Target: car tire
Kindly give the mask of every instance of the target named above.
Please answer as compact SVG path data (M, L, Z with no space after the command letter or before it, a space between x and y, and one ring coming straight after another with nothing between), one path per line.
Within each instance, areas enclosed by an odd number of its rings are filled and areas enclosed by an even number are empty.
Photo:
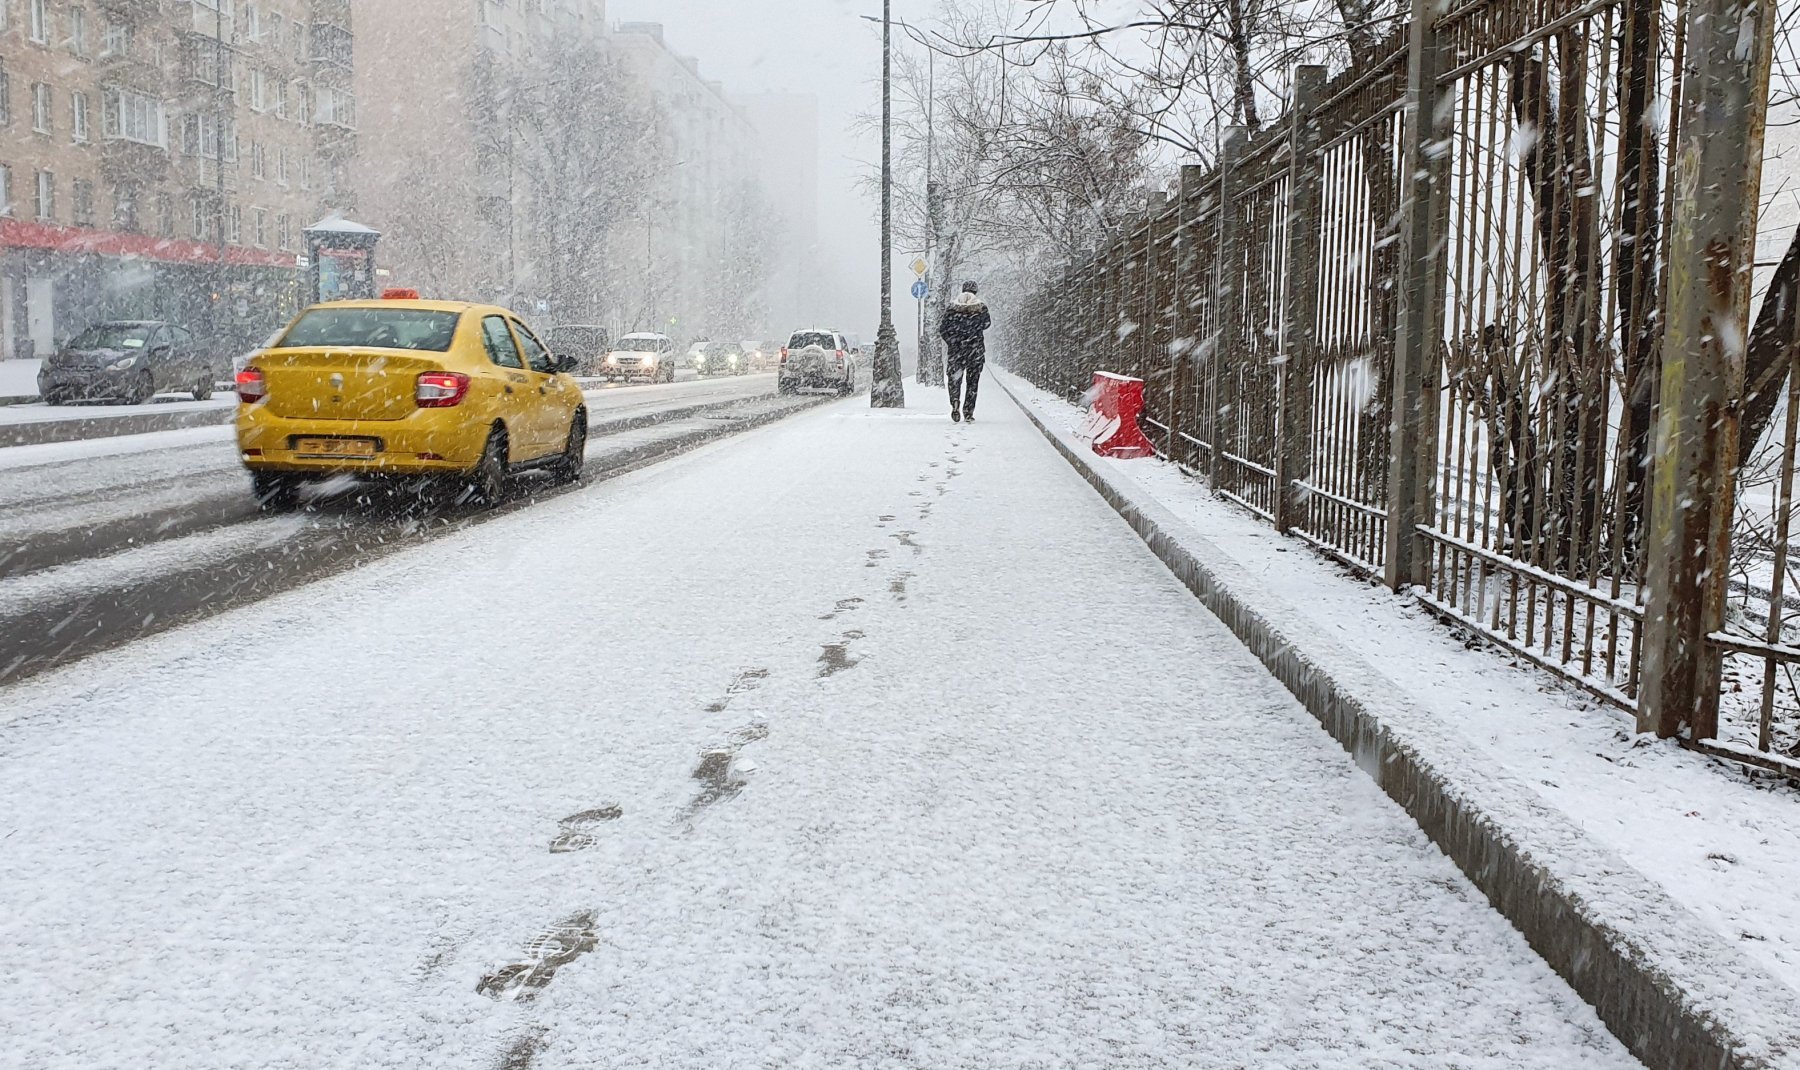
M585 411L578 411L573 419L562 456L555 462L551 469L554 480L559 484L566 485L578 482L584 468L587 439L587 419Z
M47 406L60 407L66 403L66 395L61 391L51 390L43 394L42 398Z
M155 396L155 388L154 377L148 369L143 369L133 383L128 398L129 403L135 405L142 405L147 403Z
M786 378L780 378L778 381L778 394L788 396L795 394L796 390L795 386L791 380Z
M267 513L290 512L299 506L300 479L284 473L254 472L252 476L252 490L260 510Z
M508 438L503 428L495 428L489 435L480 460L469 478L469 497L471 501L490 508L498 505L504 498L509 477L508 460Z
M210 371L203 374L200 381L194 387L192 394L196 401L207 401L213 396L215 378Z

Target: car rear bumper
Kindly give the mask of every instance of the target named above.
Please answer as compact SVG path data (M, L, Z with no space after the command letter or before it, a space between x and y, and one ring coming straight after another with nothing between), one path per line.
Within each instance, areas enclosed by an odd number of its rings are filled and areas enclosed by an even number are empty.
M422 409L398 421L300 420L276 416L262 406L239 405L237 433L241 461L251 470L323 475L345 473L400 476L466 473L476 468L486 443L485 426L471 423L468 414L455 409ZM372 456L328 456L304 449L303 439L367 441L374 445Z

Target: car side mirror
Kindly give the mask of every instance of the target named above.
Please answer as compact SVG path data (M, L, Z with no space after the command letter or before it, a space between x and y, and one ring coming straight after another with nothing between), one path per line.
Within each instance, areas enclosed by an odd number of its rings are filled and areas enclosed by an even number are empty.
M151 350L152 356L168 356L172 351L172 347L166 343L155 347Z
M571 374L576 370L578 363L574 356L566 354L553 354L552 359L552 365L555 372L563 374Z

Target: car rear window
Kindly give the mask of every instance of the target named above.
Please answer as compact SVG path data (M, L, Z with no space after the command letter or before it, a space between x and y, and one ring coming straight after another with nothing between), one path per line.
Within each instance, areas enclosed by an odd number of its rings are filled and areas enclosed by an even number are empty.
M626 336L618 342L618 352L633 352L654 353L659 351L662 339L656 336Z
M459 317L458 313L413 309L366 308L327 309L306 311L272 348L281 349L331 347L378 348L444 352L450 350Z
M809 346L818 346L824 349L833 350L837 349L836 340L832 334L821 332L796 332L789 343L789 348L794 349L805 348Z

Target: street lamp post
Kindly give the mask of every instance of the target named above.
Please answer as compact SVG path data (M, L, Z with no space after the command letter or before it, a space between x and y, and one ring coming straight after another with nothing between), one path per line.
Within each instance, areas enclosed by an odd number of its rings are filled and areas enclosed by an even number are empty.
M871 406L875 408L899 408L905 406L905 391L897 335L892 316L892 145L891 0L884 0L883 27L882 214L881 269L881 320L877 335L871 387Z

